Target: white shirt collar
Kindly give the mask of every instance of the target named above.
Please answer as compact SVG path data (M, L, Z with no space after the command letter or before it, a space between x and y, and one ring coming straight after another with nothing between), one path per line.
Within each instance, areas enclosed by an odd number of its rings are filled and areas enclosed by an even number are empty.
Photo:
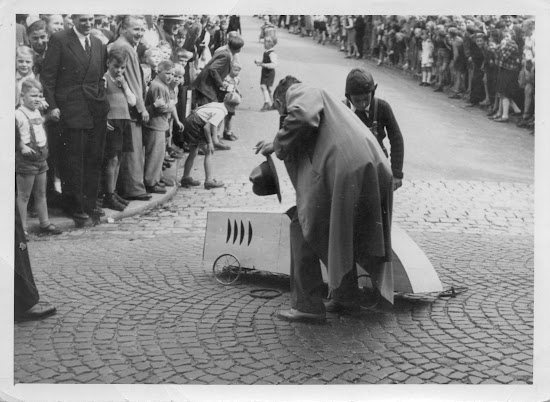
M16 72L16 81L23 79L31 78L35 78L35 76L33 72L32 71L28 74L24 76L22 76L17 70Z
M27 115L32 115L37 113L37 112L39 113L38 109L32 110L28 108L22 103L21 103L19 107L25 111L28 112Z
M84 50L85 48L85 39L88 38L91 46L91 42L90 35L85 36L76 29L76 27L73 27L73 29L77 36Z

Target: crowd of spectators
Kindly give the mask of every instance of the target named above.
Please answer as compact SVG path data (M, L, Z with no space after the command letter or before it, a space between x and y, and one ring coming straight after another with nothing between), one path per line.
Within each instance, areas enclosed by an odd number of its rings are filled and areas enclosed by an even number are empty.
M39 15L17 14L16 19L16 152L17 200L25 231L27 204L32 213L37 207L28 202L32 192L37 203L37 193L46 193L48 207L60 207L77 221L104 215L103 207L121 211L133 200L147 200L155 193L166 193L165 187L178 185L162 172L189 149L184 130L185 119L200 106L216 102L216 122L230 119L240 98L234 85L230 89L227 77L234 84L240 69L238 53L243 45L239 16L123 15L77 15L45 14ZM231 149L213 129L214 134L202 152ZM44 217L39 216L42 230L50 234L61 233ZM206 177L205 188L220 188L224 184ZM230 132L223 132L223 139L232 141L238 138ZM188 176L185 186L198 184ZM206 111L200 115L208 122L210 114Z
M510 116L518 116L516 125L527 128L534 134L535 64L535 21L532 16L514 15L412 15L405 16L393 15L279 15L271 17L272 23L280 28L286 28L291 33L309 37L321 44L330 43L336 45L346 58L372 58L379 64L402 69L420 78L420 86L432 87L435 92L447 91L450 99L463 99L471 106L485 107L489 118L504 123L511 121Z

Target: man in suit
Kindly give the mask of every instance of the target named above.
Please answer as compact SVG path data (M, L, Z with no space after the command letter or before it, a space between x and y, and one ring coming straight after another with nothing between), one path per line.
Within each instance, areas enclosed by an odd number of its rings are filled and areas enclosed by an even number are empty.
M142 133L142 122L145 123L150 119L144 103L145 85L137 51L137 47L141 41L145 32L145 21L142 16L134 15L126 15L121 24L120 36L113 44L111 50L120 49L128 55L128 60L126 66L125 77L132 92L136 97L136 105L130 109L133 152L125 152L122 157L117 188L120 196L126 199L144 201L150 199L151 195L146 193L144 182L144 163Z
M231 37L228 41L227 49L217 52L207 64L194 81L193 87L196 91L196 101L198 106L213 102L219 102L222 92L224 78L228 75L231 69L231 65L234 55L239 53L244 44L243 39L239 36Z
M220 27L219 29L215 31L211 51L212 55L219 48L226 45L227 43L227 20L223 19L220 22Z
M77 14L72 16L74 28L54 33L50 39L41 76L45 97L50 108L49 112L54 120L60 121L61 131L61 153L66 156L60 159L60 171L65 207L72 217L79 220L87 220L91 214L95 219L105 213L96 206L106 132L107 114L110 107L105 95L104 75L106 60L106 49L100 40L90 35L94 22L94 14Z

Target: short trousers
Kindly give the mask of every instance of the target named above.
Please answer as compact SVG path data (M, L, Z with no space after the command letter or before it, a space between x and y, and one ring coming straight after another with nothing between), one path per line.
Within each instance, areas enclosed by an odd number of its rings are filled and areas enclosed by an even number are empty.
M36 147L35 150L36 153L31 155L24 155L19 151L16 152L15 157L15 170L16 174L25 175L37 175L48 171L47 156L48 158L48 149L47 145L43 147Z

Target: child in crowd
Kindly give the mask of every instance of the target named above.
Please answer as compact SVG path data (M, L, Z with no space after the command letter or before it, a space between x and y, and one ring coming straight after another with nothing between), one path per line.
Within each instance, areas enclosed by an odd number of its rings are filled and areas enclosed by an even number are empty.
M34 61L33 59L34 55L32 49L26 46L18 46L16 53L16 80L15 103L15 107L19 106L22 82L30 78L34 80L35 76L32 70L33 69Z
M160 49L161 53L161 60L171 60L172 56L172 47L169 43L165 41L161 41L159 44L158 48Z
M276 27L270 21L270 16L266 15L263 17L264 23L260 29L259 41L261 42L263 40L267 37L271 36L272 37L276 37Z
M47 161L48 153L47 138L43 125L45 121L39 110L43 103L43 89L41 83L35 79L30 78L23 81L21 87L21 104L15 113L16 137L16 146L15 165L17 192L17 205L24 228L25 235L28 235L27 226L27 206L32 192L40 224L40 233L56 235L63 233L49 221L46 196L46 186L48 165Z
M433 58L434 45L426 30L422 30L421 34L422 42L421 64L422 72L422 80L419 86L430 86L432 72Z
M205 180L204 185L205 189L210 189L223 187L224 183L213 178L211 159L214 152L215 137L223 130L225 116L230 112L234 112L236 108L241 102L240 96L235 92L227 94L222 102L212 102L197 108L186 118L182 139L178 140L178 145L183 144L184 141L190 145L189 155L185 162L184 168L184 172L181 182L181 187L199 186L200 182L195 180L190 176L195 158L197 157L199 147L204 148L205 157L204 160Z
M47 48L48 40L48 36L46 26L46 22L42 20L39 20L34 22L28 27L27 31L27 35L29 40L30 46L34 52L34 62L33 71L35 75L37 80L38 80L41 72L43 63Z
M56 32L62 31L64 29L64 25L63 16L59 14L45 14L41 16L41 19L45 21L46 23L46 30L49 38L52 34Z
M241 66L237 63L233 62L230 73L224 80L225 94L230 93L236 93L241 95L238 90L238 86L240 82L239 74L241 70ZM224 128L223 139L233 141L237 140L238 138L231 130L231 125L232 117L236 114L233 112L229 112L225 119L225 124Z
M160 48L150 48L145 51L144 56L144 62L150 67L151 73L151 80L154 80L157 74L158 70L158 66L164 57Z
M178 96L178 100L177 104L176 109L177 114L180 121L184 121L186 117L187 113L187 108L188 96L187 91L189 90L190 82L190 65L188 64L189 60L193 57L193 53L190 52L183 48L178 48L176 52L177 58L177 63L184 67L184 71L183 80L179 83Z
M175 153L171 145L172 143L172 135L175 124L175 130L182 130L183 126L178 115L177 107L180 85L184 80L185 69L180 63L175 63L174 72L174 76L172 80L168 85L170 93L170 99L174 106L170 117L168 121L169 128L166 132L166 149L164 162L166 167L169 167L169 163L174 162L174 158L181 158L182 155ZM163 176L160 181L163 184L170 186L176 185L173 181Z
M150 83L152 80L152 71L151 67L147 64L141 64L141 68L143 72L143 76L145 87L145 91L144 91L146 94L150 84Z
M264 96L264 104L260 111L274 110L273 105L272 88L275 78L275 68L277 64L277 56L273 49L277 42L277 39L270 36L267 36L264 40L264 46L265 50L262 61L255 61L255 65L262 67L261 74L261 89Z
M174 63L169 60L163 60L158 67L158 75L151 83L145 99L145 106L148 107L152 106L149 121L143 124L143 142L145 150L144 175L144 182L147 193L166 193L166 191L160 184L160 182L165 151L165 134L169 127L169 120L174 108L174 103L171 99L169 85L172 82L174 74ZM164 100L165 104L161 106L154 106L154 102L158 99Z
M102 183L102 188L105 194L102 207L120 211L123 211L129 202L116 194L115 189L119 171L122 152L133 152L131 136L129 107L136 106L136 96L132 93L124 76L128 55L121 50L113 50L108 54L107 63L108 70L104 77L105 81L105 91L110 107L108 115L107 131L105 144Z

